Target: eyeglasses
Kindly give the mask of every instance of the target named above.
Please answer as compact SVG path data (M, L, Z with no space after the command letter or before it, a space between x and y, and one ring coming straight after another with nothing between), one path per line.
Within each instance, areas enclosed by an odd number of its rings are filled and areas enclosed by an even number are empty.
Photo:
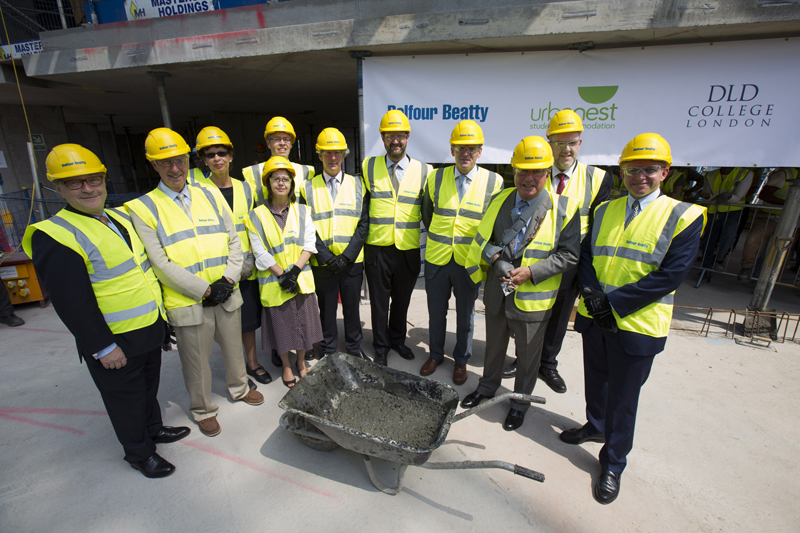
M528 176L529 175L537 179L539 179L545 176L549 173L550 169L546 168L544 169L515 169L516 175Z
M93 176L85 179L70 179L61 181L68 189L73 190L77 190L82 189L85 183L92 187L96 187L100 185L104 182L104 176Z
M666 167L660 166L649 166L647 167L623 167L621 170L622 174L627 177L637 177L640 173L644 173L645 177L655 177L659 172Z
M566 147L574 148L578 146L580 144L581 140L582 139L566 142L560 142L552 141L551 144L552 145L557 148L562 149Z
M466 152L471 155L478 153L482 147L478 146L454 146L453 148L454 152L460 154Z
M321 152L324 157L326 155L343 157L345 153L344 151L340 150L325 150Z
M276 177L272 177L271 179L270 177L270 182L277 184L282 183L289 183L293 180L290 178Z
M288 137L270 137L269 142L273 142L277 144L281 143L288 144L292 144L292 138L287 136Z
M384 134L384 138L385 140L396 141L406 140L408 137L408 133L405 133L401 134Z
M188 165L189 161L188 157L184 156L185 157L181 157L165 160L156 160L155 162L156 166L162 170L167 170L172 169L173 165L180 169L185 169Z
M212 159L217 156L221 158L228 156L229 152L230 151L224 150L219 150L221 151L214 152L210 152L206 151L203 155L204 158L208 159Z

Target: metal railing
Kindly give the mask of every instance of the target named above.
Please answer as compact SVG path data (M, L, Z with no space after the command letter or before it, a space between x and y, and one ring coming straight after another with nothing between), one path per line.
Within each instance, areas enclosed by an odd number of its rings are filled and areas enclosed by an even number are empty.
M9 37L7 42L5 32L0 31L0 44L6 45L35 40L39 40L39 32L77 27L86 21L84 11L79 0L16 0L12 2L8 0L0 0L4 18Z

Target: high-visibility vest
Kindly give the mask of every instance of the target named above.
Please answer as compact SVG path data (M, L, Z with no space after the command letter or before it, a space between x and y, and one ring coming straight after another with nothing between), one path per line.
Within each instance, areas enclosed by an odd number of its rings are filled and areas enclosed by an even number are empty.
M262 179L261 179L263 168L265 163L260 163L244 168L242 172L244 178L255 192L255 205L257 206L265 204L268 195L267 191L264 191ZM295 179L294 177L295 187L294 192L299 198L300 192L306 181L314 177L315 173L313 167L292 162L292 166L295 172Z
M243 181L236 179L231 179L234 196L233 209L231 209L227 201L223 202L224 206L234 223L236 231L239 236L244 260L248 259L251 253L251 249L248 231L245 226L245 221L249 213L254 207L254 198L251 186L247 181ZM190 174L190 182L195 185L200 185L208 187L218 188L211 179L203 176L199 172L196 174ZM248 279L255 280L255 269Z
M660 188L663 193L667 195L671 195L674 191L675 185L680 179L685 179L686 175L685 171L676 169L672 171L670 175L662 182Z
M706 209L700 206L678 201L663 195L655 200L625 228L627 198L622 198L601 204L596 210L591 235L592 263L604 293L610 293L621 287L636 282L651 272L659 269L673 239L697 219L703 216L703 227L706 222ZM614 310L614 316L619 329L658 338L667 336L672 316L674 291L658 301L650 304L622 318ZM582 297L577 312L586 317L590 317Z
M735 167L731 171L727 176L722 176L720 169L716 169L709 174L706 178L711 185L712 193L712 199L724 191L733 191L737 184L745 178L749 170L745 168ZM707 205L708 214L713 214L717 212L740 211L743 207L736 206L714 205ZM743 205L747 202L744 195L737 203Z
M367 158L361 166L365 184L370 193L370 204L369 208L370 222L366 244L381 246L395 245L398 250L408 250L420 247L420 227L422 198L427 177L432 171L432 167L419 161L411 159L408 163L400 183L399 191L395 193L386 164L385 156Z
M585 165L578 162L562 194L576 200L579 206L581 221L581 239L582 241L589 229L589 217L591 206L599 191L605 176L605 171L594 167ZM545 189L554 194L556 192L552 184L552 179L547 179L545 183Z
M446 265L453 256L459 265L464 266L469 249L484 213L488 207L492 196L503 189L503 177L480 167L460 203L456 186L454 166L434 170L427 180L428 193L433 201L434 211L430 227L427 231L425 261L437 265Z
M798 174L798 168L788 168L784 167L783 170L785 174L785 181L782 187L773 193L774 196L784 201L787 197L789 188L797 178ZM763 212L768 213L766 214L780 215L781 211L768 209L759 209ZM773 205L766 202L769 205Z
M305 186L301 191L303 197L312 210L311 217L320 238L333 254L338 255L344 252L356 230L362 212L364 184L361 179L342 173L342 182L339 188L335 202L332 199L326 183L322 175L316 176L305 182ZM355 263L363 262L363 246L354 262ZM313 266L319 266L316 256L312 256L311 262Z
M229 237L222 218L222 205L226 203L220 192L216 188L187 184L185 191L190 193L192 220L189 220L183 210L166 194L158 187L145 195L126 203L127 207L138 216L151 228L155 230L160 243L170 261L210 284L220 279L224 274L229 254ZM182 294L162 283L164 302L167 310L190 306L200 302Z
M38 230L45 232L56 241L76 252L84 261L99 308L112 333L120 334L150 326L158 319L159 314L166 320L161 288L147 258L144 246L136 233L125 208L105 209L115 225L126 229L131 241L131 247L115 232L95 219L63 209L51 218L28 227L23 238L23 248L30 257L34 256L31 244L32 235ZM71 283L67 278L62 283Z
M521 266L528 267L546 259L556 251L561 232L578 211L578 203L575 199L543 190L540 194L549 195L553 206L546 214L534 236L524 249ZM487 243L491 240L496 219L503 204L510 194L516 194L516 188L503 191L494 198L477 230L474 240L469 249L466 265L467 271L475 284L485 280L488 264L482 259L481 254ZM516 306L521 310L527 312L545 311L553 307L561 281L560 273L534 285L530 279L516 289L514 299ZM537 223L532 219L529 224Z
M287 271L297 262L303 250L304 232L307 217L310 216L310 209L306 205L295 203L290 204L289 211L284 229L280 229L273 215L265 205L260 206L251 211L245 223L250 231L258 235L264 249L270 253L280 267ZM282 290L279 285L277 276L269 270L257 270L257 276L261 301L264 307L278 307L295 295ZM303 267L298 278L298 286L300 294L312 294L315 289L313 275L308 261Z

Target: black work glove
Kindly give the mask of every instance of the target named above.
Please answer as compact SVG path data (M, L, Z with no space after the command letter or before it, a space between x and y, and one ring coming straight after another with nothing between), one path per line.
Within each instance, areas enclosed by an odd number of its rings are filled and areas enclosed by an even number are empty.
M172 345L177 343L175 335L174 329L171 325L167 324L165 330L165 335L164 340L162 344L162 351L172 351Z
M290 270L285 270L278 279L279 285L283 291L294 294L295 294L299 291L298 282L298 277L300 274L301 268L294 264Z
M218 280L210 284L211 291L208 297L204 301L204 302L204 306L213 306L220 303L224 303L231 295L235 286L223 277ZM205 304L209 300L216 303Z
M612 311L602 315L595 315L593 318L596 324L603 329L604 329L613 333L617 333L619 330L617 326L616 320Z
M514 270L514 266L510 263L502 259L498 258L492 265L493 271L495 275L499 278L503 277L508 278L511 271Z
M326 266L332 271L336 274L341 273L349 265L350 261L347 257L342 254L339 254L329 261Z
M588 313L593 317L611 312L612 308L608 299L607 294L602 291L590 289L591 288L583 288L584 300Z

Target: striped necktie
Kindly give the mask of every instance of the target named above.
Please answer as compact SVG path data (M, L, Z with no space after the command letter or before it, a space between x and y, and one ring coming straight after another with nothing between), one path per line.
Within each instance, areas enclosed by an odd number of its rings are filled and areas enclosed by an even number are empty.
M631 209L631 213L628 217L625 222L625 228L629 227L628 226L633 220L640 212L640 205L638 200L634 200Z
M566 183L566 176L564 173L560 173L556 176L560 180L557 186L556 194L557 194L561 195L563 192L565 188Z
M396 175L397 163L392 163L390 171L390 177L391 183L396 195L399 190L399 182Z

